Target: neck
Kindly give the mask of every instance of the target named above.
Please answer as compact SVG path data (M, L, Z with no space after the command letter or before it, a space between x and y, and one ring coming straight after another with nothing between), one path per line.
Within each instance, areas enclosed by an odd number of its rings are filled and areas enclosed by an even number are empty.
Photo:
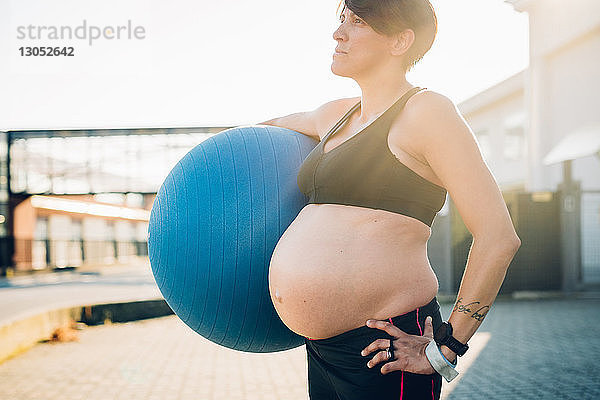
M396 101L404 94L415 86L406 81L404 76L400 79L391 82L389 78L379 78L375 76L370 80L357 82L361 88L362 96L361 94L360 114L358 117L358 124L366 124L375 119L384 112ZM378 76L385 76L383 74Z

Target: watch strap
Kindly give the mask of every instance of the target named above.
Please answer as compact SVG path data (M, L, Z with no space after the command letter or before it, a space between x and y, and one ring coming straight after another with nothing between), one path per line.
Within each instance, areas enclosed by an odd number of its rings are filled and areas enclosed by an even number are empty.
M459 356L461 356L465 354L469 347L468 344L464 344L460 342L455 338L453 336L449 336L444 344Z
M434 338L438 346L444 345L446 346L459 356L463 356L469 347L468 344L464 344L452 336L453 332L453 327L449 321L444 321L438 329L445 328L445 333L444 337L440 338L437 334L434 334Z

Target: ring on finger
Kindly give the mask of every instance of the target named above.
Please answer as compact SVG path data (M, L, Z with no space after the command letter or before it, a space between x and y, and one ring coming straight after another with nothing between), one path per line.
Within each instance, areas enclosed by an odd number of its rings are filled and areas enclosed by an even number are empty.
M390 344L387 350L387 361L391 361L394 359L394 355L393 340L395 339L390 339Z

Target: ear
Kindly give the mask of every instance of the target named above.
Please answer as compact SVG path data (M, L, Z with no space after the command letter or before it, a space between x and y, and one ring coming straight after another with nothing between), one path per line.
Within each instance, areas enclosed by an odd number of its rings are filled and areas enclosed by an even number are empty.
M413 43L415 39L415 35L413 29L406 29L399 33L392 36L390 40L390 53L393 55L401 55L405 54Z

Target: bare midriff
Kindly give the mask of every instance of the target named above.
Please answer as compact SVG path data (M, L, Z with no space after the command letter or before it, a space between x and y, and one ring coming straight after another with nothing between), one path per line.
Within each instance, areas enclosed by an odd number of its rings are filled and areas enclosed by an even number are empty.
M427 241L431 233L430 227L415 218L387 211L356 206L335 204L308 204L300 212L281 237L274 250L270 263L268 279L271 299L280 318L289 329L298 334L313 339L325 339L364 325L368 319L384 320L413 310L428 303L438 294L438 280L427 258Z

